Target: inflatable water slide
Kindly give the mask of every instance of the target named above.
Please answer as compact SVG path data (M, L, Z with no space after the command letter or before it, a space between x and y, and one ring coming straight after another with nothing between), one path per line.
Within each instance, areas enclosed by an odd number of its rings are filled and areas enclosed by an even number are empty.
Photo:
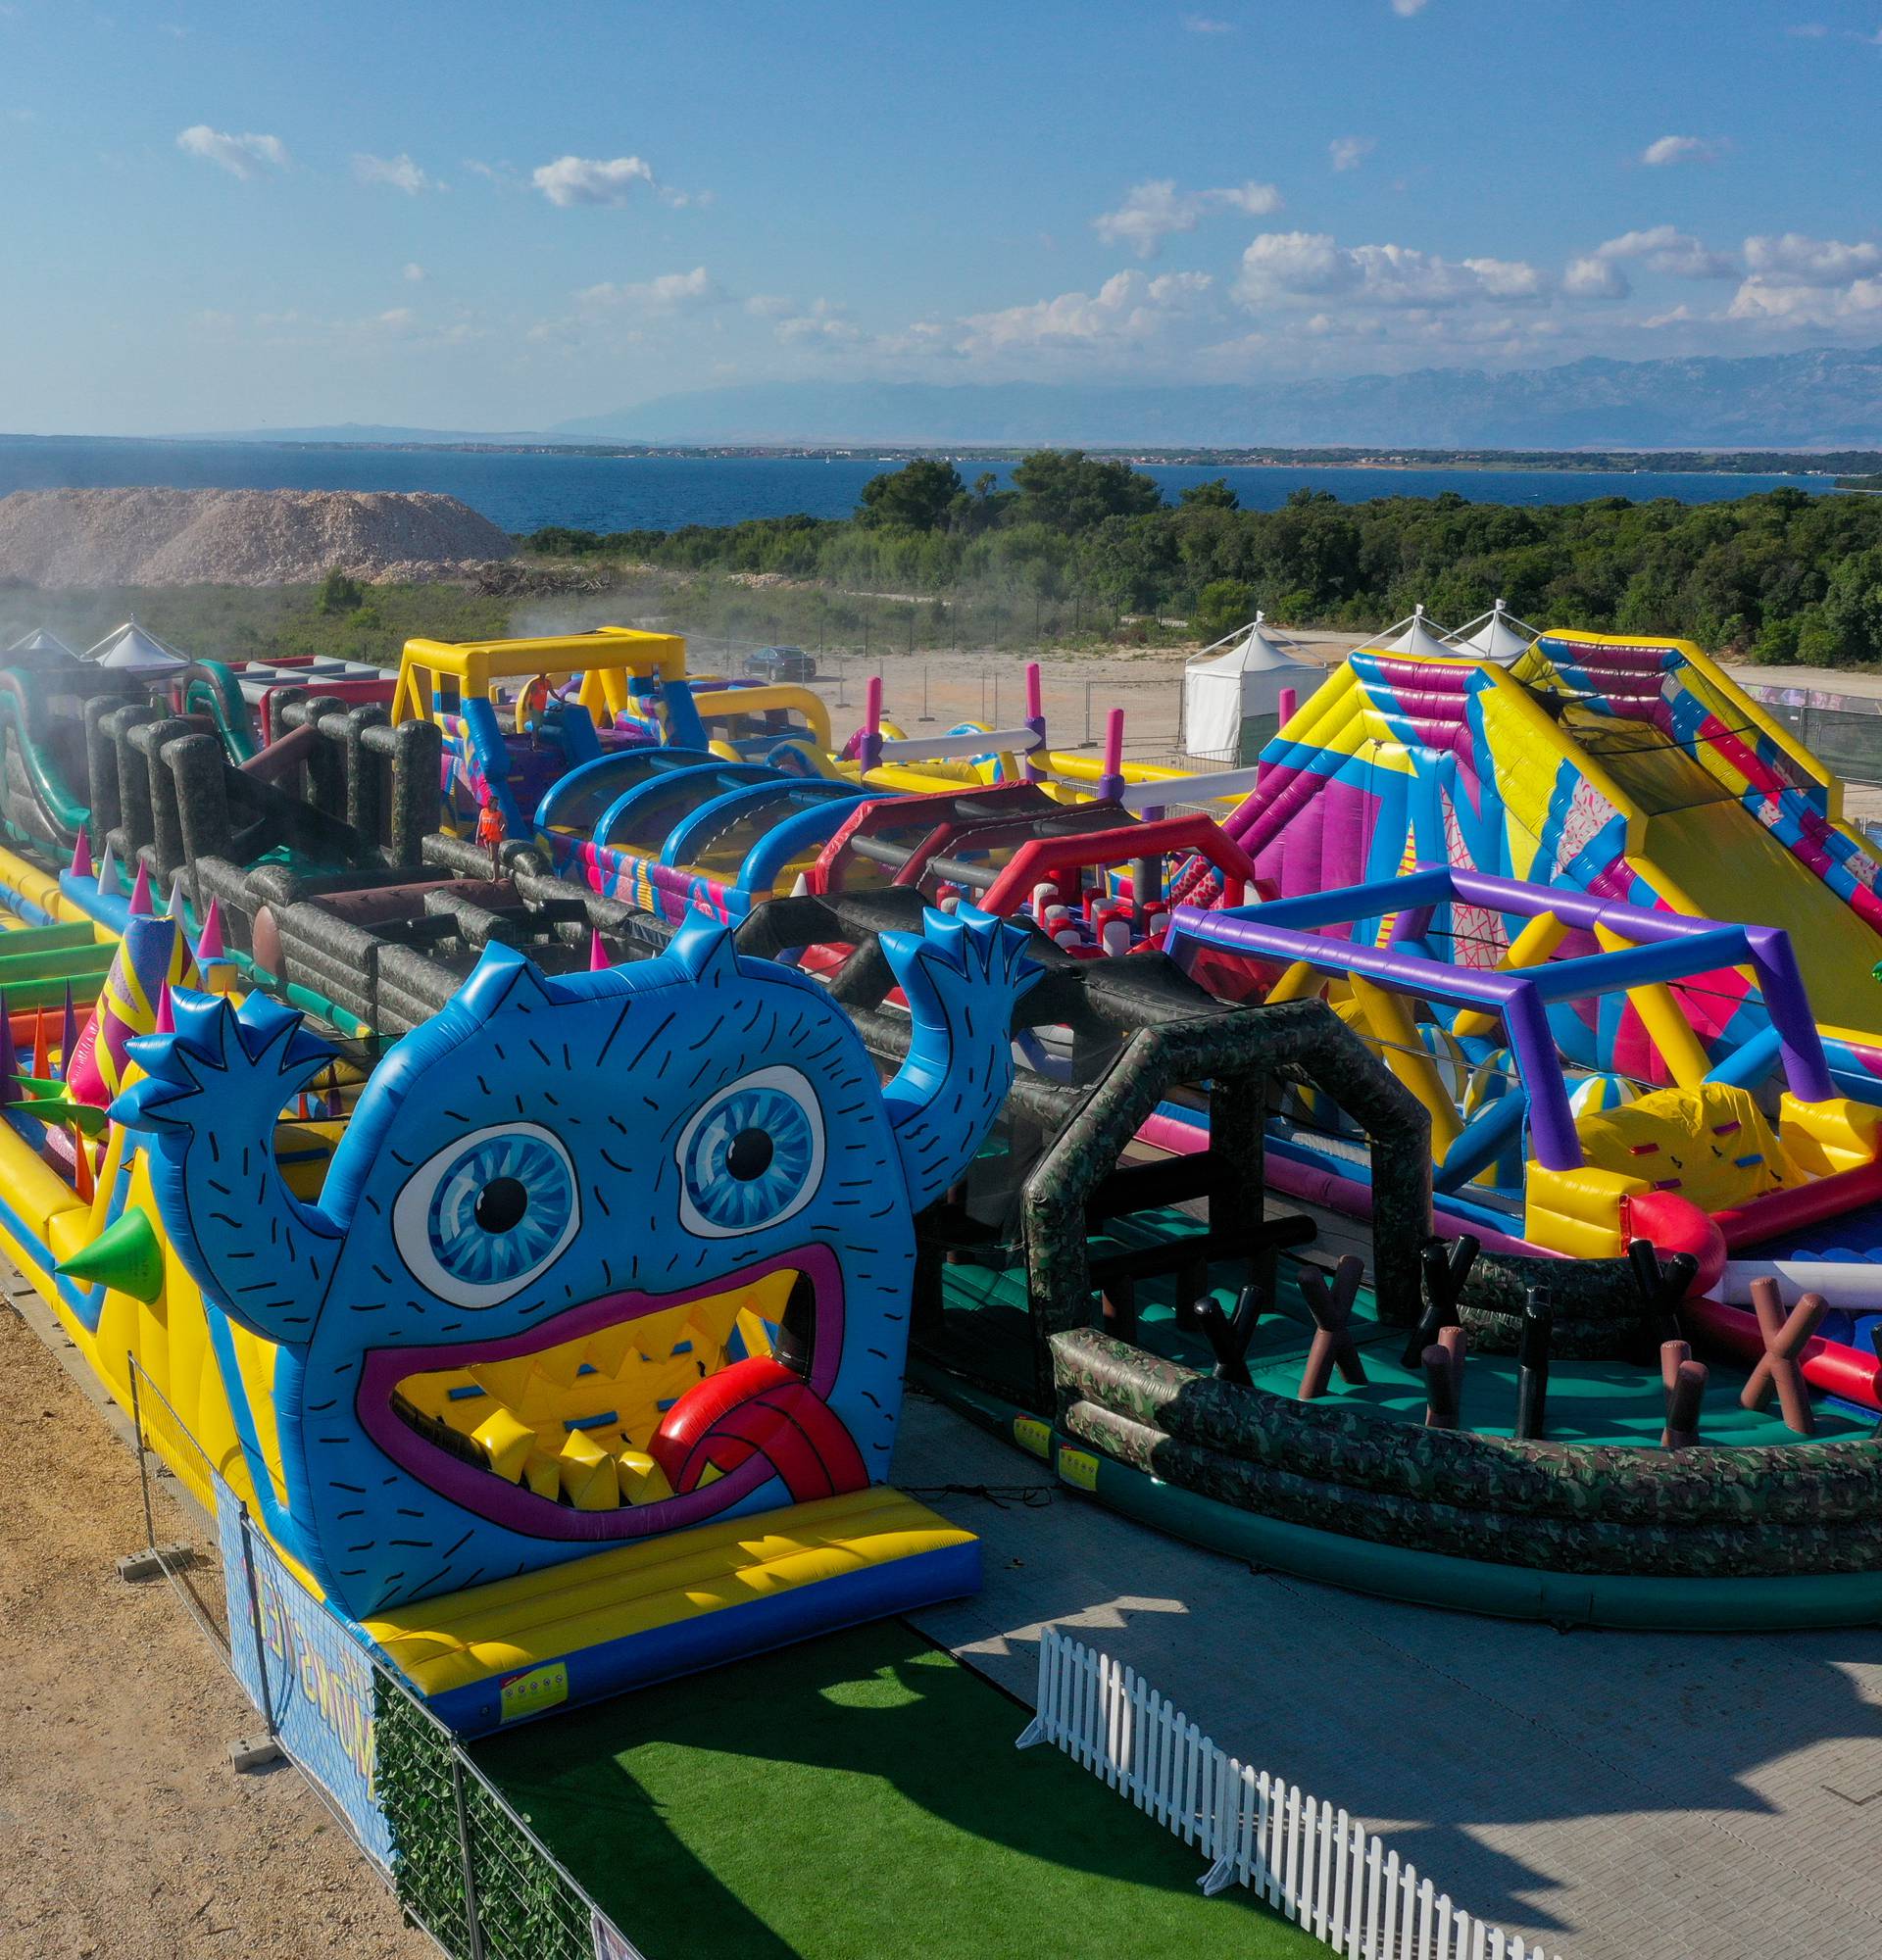
M1841 816L1841 783L1693 643L1554 631L1511 662L1359 650L1294 715L1263 752L1257 786L1225 827L1255 861L1265 887L1283 898L1392 877L1420 862L1568 889L1631 906L1788 929L1842 1091L1882 1100L1882 991L1871 973L1882 954L1882 866ZM1765 1020L1749 970L1713 973L1684 997L1703 1038L1745 1038ZM1492 908L1475 915L1460 956L1492 967L1507 957L1512 928ZM1379 944L1390 918L1355 923L1356 939Z

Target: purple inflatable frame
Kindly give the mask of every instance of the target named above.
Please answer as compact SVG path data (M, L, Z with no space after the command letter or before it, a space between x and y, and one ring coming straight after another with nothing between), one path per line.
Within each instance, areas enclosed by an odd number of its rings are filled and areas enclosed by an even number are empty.
M1527 1103L1535 1158L1550 1170L1575 1169L1584 1161L1546 1008L1552 1003L1686 978L1724 966L1751 966L1757 977L1774 1039L1755 1038L1742 1053L1749 1067L1721 1076L1735 1080L1781 1059L1788 1088L1803 1102L1822 1102L1834 1094L1824 1051L1787 933L1780 928L1726 923L1646 908L1460 868L1418 866L1406 876L1235 908L1177 907L1166 948L1187 969L1199 949L1298 962L1330 974L1354 973L1438 1004L1494 1011L1502 1020ZM1532 918L1551 913L1565 925L1591 931L1599 925L1635 944L1626 949L1505 971L1461 968L1404 950L1426 931L1435 908L1452 902ZM1319 928L1396 914L1386 946L1375 948L1321 937Z

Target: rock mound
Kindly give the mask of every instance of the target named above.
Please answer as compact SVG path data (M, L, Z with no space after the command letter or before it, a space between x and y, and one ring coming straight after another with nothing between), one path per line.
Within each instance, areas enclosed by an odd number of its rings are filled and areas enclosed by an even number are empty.
M157 586L206 583L261 585L317 581L335 569L364 580L444 578L515 554L509 535L455 498L439 494L126 488L20 492L0 499L0 576L44 587Z

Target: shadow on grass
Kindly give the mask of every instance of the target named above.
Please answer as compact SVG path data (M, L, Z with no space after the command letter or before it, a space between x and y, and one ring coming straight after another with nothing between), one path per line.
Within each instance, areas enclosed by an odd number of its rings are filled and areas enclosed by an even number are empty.
M1177 1955L1263 1956L1323 1950L1241 1894L1206 1901L1197 1889L1202 1858L1055 1750L1014 1751L1025 1712L898 1622L855 1631L572 1714L480 1745L479 1762L650 1960L780 1960L791 1953L831 1960L893 1952L1045 1960L1112 1947L1145 1960Z

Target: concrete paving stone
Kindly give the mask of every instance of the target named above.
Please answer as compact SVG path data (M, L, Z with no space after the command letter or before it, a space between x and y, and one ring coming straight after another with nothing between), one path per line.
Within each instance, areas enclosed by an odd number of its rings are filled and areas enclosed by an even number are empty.
M1869 1960L1882 1950L1882 1792L1865 1805L1853 1797L1882 1788L1882 1632L1687 1637L1573 1632L1379 1601L1271 1573L1161 1536L1061 1489L1040 1508L991 1501L973 1488L1050 1484L1043 1467L924 1397L909 1398L897 1478L983 1538L986 1581L978 1597L916 1616L924 1630L1011 1690L1032 1700L1040 1627L1058 1624L1126 1662L1225 1747L1350 1810L1467 1909L1572 1960L1635 1960L1659 1953L1703 1960Z

